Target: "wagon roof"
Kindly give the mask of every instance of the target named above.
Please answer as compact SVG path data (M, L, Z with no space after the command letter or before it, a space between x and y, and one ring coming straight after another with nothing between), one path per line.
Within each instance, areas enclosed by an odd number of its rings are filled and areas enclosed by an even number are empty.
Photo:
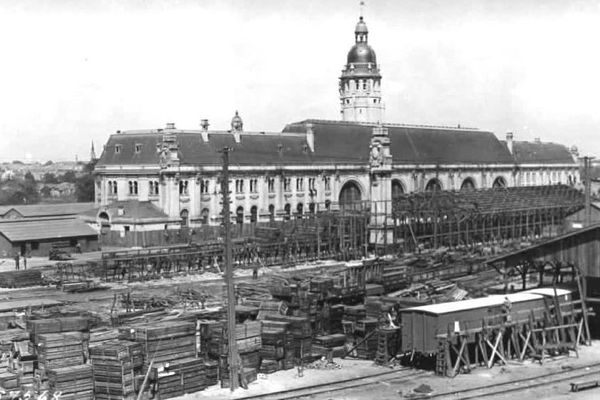
M438 315L474 309L498 306L503 305L506 296L511 303L516 303L542 299L542 295L531 293L522 292L503 295L492 295L485 297L473 299L435 304L408 308L401 310L401 312L416 312L429 313Z

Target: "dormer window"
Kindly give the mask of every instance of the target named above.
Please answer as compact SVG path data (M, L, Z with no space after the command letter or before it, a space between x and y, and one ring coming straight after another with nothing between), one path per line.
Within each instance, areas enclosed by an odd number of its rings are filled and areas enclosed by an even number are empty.
M135 153L137 154L141 153L142 148L142 144L135 144Z
M116 146L115 144L115 154L119 154L121 151L121 145L117 144Z

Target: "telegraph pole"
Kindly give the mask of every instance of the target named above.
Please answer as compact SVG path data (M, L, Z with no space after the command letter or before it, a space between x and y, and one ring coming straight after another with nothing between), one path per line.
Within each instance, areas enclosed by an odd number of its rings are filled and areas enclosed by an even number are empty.
M224 249L225 279L227 291L227 323L228 345L228 354L230 381L230 390L233 391L238 388L239 384L238 378L239 360L237 352L236 333L235 295L234 291L232 258L230 216L229 175L228 166L229 168L229 156L230 148L224 147L222 150L223 161L221 183L222 198L223 204L222 210L223 214L224 240Z
M591 223L591 162L593 157L583 156L584 166L584 175L585 183L584 181L585 207L585 226L589 226Z

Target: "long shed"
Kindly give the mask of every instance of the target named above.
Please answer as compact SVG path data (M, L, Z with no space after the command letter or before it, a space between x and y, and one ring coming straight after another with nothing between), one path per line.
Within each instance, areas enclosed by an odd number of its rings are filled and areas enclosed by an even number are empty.
M526 317L533 311L537 313L542 311L545 307L543 294L521 292L505 295L495 295L479 298L453 302L449 302L408 308L400 310L402 323L402 348L403 352L416 351L422 353L435 353L438 348L438 335L450 332L481 328L486 319L502 315L504 304L507 297L511 304L511 317L516 318L517 316Z

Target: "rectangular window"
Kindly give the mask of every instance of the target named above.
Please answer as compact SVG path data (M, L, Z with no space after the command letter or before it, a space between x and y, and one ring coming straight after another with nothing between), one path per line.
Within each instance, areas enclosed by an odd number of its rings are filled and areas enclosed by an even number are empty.
M209 180L201 180L200 187L202 195L203 194L208 194L209 192Z
M244 180L242 179L237 179L236 182L236 193L243 193L244 191Z
M250 179L250 192L253 193L257 193L258 191L258 180L256 179Z
M135 144L135 153L137 154L141 153L142 145L143 144Z
M275 191L275 178L268 178L267 180L268 188L268 192L270 193L274 193Z
M309 190L314 190L315 188L315 178L309 178L308 182L309 188Z
M304 178L297 178L296 181L296 191L301 192L304 190L303 179Z
M39 250L39 242L31 242L31 250Z
M179 182L179 194L185 196L189 195L188 186L189 182L187 180L183 180Z
M149 195L158 195L159 193L159 182L157 181L150 181L149 184Z
M121 145L117 144L116 146L115 144L115 154L119 154L121 151Z
M138 182L136 181L130 181L128 182L129 188L129 194L132 195L137 195L138 193Z
M291 191L291 178L284 178L283 183L285 193Z

